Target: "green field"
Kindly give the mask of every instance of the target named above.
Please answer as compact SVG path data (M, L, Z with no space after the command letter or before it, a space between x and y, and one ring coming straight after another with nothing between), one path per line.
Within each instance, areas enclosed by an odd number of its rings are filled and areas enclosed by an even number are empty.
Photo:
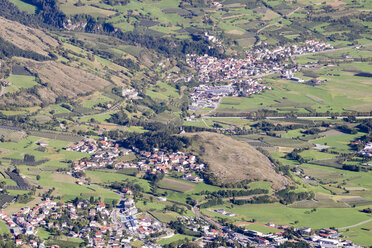
M176 89L168 84L167 83L159 82L148 90L146 90L146 94L152 98L153 99L164 100L168 100L172 98L177 98L180 96L179 95Z
M300 156L306 160L315 160L328 159L333 158L337 155L323 152L321 152L314 150L306 150L299 153Z
M325 144L334 148L340 151L350 151L351 149L350 145L349 147L350 142L354 140L359 138L364 135L363 133L360 133L356 134L352 134L354 135L346 134L338 136L333 136L325 137L313 140L310 141L310 142L318 144L325 145Z
M218 112L225 113L230 113L249 112L264 108L281 112L286 112L309 113L309 110L323 113L327 111L340 113L346 110L369 111L372 101L368 96L372 93L370 85L372 79L358 77L351 73L346 71L349 65L343 64L339 67L325 68L320 71L321 79L329 80L321 86L312 86L295 82L280 79L275 76L268 76L265 83L272 86L273 90L269 90L251 97L224 97L218 108ZM365 63L361 63L357 68L361 71L364 67L367 72L371 67Z
M165 178L157 184L159 188L180 192L184 193L190 191L194 189L194 184L188 183L189 182L182 180L178 180L169 178Z
M370 221L369 223L356 227L347 229L347 230L342 232L342 235L346 238L353 241L354 242L361 245L366 246L368 247L372 242L372 225Z
M44 229L45 228L40 227L38 230L38 234L37 232L38 237L42 239L43 240L47 240L52 236L49 232Z
M47 186L56 188L56 194L63 196L62 201L68 201L73 199L77 197L89 198L91 196L97 197L101 197L106 203L111 203L113 199L120 199L120 196L106 189L99 187L94 186L80 185L76 184L76 180L71 177L64 175L48 172L43 172L39 174L41 179L39 181L41 186Z
M125 180L133 181L141 186L145 191L145 192L149 192L150 190L150 185L148 181L143 179L140 179L135 177L122 174L120 174L113 172L112 173L93 171L87 171L87 176L89 176L92 180L92 182L99 183L100 183L121 182Z
M10 2L11 2L17 6L21 11L25 11L31 14L34 14L37 8L36 7L36 6L29 4L21 0L10 0Z
M160 221L164 223L168 223L172 221L176 221L179 215L173 212L168 212L158 211L154 210L156 211L150 211L149 213L154 217Z
M274 228L268 227L270 226L265 226L261 224L257 224L254 223L250 224L244 226L246 230L247 229L252 230L260 232L267 234L270 233L276 233L280 232L280 231Z
M235 206L227 211L237 214L237 217L247 220L254 218L257 222L263 223L274 222L275 224L286 225L291 224L298 227L308 226L312 228L316 228L343 227L355 224L363 221L372 218L372 215L362 213L358 211L361 208L318 208L316 212L307 214L312 209L300 209L287 207L277 203L272 204L251 204L239 206ZM226 206L219 206L213 207L213 209L224 208L226 209ZM296 220L299 223L295 224Z
M112 99L106 96L99 94L95 94L93 95L83 102L82 106L85 108L93 108L95 105L100 104L106 104L113 101Z
M157 244L162 245L171 244L169 243L175 242L179 240L182 240L187 238L188 239L191 241L194 237L180 234L175 234L175 235L169 238L161 239L157 241Z
M35 81L35 77L31 76L19 75L10 75L6 80L10 82L11 82L11 86L7 87L6 88L6 92L8 92L10 93L18 91L19 89L26 88L30 88L39 84ZM20 0L18 1L22 2Z
M0 232L1 234L5 234L10 232L8 226L2 221L0 221Z

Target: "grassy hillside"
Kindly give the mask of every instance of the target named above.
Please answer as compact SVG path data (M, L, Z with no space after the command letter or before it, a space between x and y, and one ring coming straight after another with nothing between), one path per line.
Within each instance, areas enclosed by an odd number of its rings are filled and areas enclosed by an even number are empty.
M58 41L48 35L42 31L38 29L28 27L21 24L17 22L11 21L0 16L0 37L9 42L24 50L32 51L40 54L46 56L48 55L48 51L50 48L58 46Z
M47 87L36 87L34 91L21 91L14 95L4 95L3 100L3 104L12 104L28 106L36 104L47 103L47 104L54 103L57 97L62 96L69 98L75 97L79 94L91 92L98 89L102 89L105 87L110 85L110 82L88 72L71 67L58 62L50 61L40 62L36 62L32 60L23 60L23 65L34 74L37 74L43 84L47 84Z
M202 160L208 164L210 172L217 178L220 183L233 183L248 179L253 180L269 181L272 182L272 189L278 189L282 188L288 183L288 179L281 175L277 174L270 163L269 159L255 149L250 145L216 133L202 132L203 133L191 134L187 134L187 136L193 139L192 146L188 149L198 155Z

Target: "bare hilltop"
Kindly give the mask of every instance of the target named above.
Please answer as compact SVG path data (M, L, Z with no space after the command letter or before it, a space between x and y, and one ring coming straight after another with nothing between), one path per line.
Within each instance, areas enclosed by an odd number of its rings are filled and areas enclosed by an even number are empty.
M246 180L251 180L268 181L272 183L272 189L277 190L284 188L286 184L288 184L289 179L277 173L274 169L273 165L268 158L247 143L241 142L220 134L207 132L187 134L185 135L192 139L192 146L187 149L198 155L208 166L209 172L216 178L219 183L234 183Z

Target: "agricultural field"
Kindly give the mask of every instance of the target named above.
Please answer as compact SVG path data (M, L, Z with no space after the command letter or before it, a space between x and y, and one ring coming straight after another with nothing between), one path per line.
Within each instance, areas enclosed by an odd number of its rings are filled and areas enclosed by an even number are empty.
M266 234L271 233L278 233L282 230L280 230L266 226L262 224L251 223L249 224L244 225L244 228L247 229L256 231L261 232Z
M164 178L163 180L158 183L158 185L160 188L174 191L184 193L188 191L190 191L194 189L194 186L191 184L177 180L172 179L168 178Z
M175 88L172 87L168 84L159 82L153 86L148 90L146 90L146 94L155 100L155 99L168 101L169 100L172 98L176 98L180 97L180 96Z
M158 211L154 210L156 211L150 211L149 213L154 217L160 221L164 223L169 223L169 222L177 220L177 218L179 215L173 212L168 212Z
M34 206L41 201L41 196L49 190L57 200L68 202L76 198L100 198L108 205L122 196L110 188L114 182L136 184L143 188L132 196L141 215L150 215L167 225L182 216L196 216L197 212L190 206L199 205L203 214L217 220L224 218L231 224L246 223L245 228L267 233L279 231L264 225L269 222L297 227L325 228L332 227L338 228L343 236L362 245L372 245L372 221L358 226L352 226L371 219L372 215L361 211L372 206L372 172L369 165L370 160L357 154L362 142L367 142L370 129L364 120L337 117L363 112L367 116L372 110L372 84L371 5L368 1L336 0L285 1L281 0L244 1L240 0L206 1L152 0L113 1L89 0L67 0L55 2L61 12L55 12L62 20L50 20L49 5L40 9L21 0L8 0L21 10L30 14L31 25L43 27L43 31L32 27L13 9L14 18L23 24L0 17L0 37L11 44L18 52L9 56L1 54L0 77L11 83L1 95L0 162L0 181L11 187L7 190L10 196L24 195L30 191L17 188L19 181L10 179L4 171L16 168L30 186L38 187L27 205ZM205 82L196 76L196 69L185 61L186 54L209 55L221 58L244 58L247 50L255 47L274 49L279 46L303 45L308 39L331 44L335 49L310 54L294 55L285 59L275 58L282 69L298 68L294 76L304 79L304 83L286 80L278 74L265 74L258 81L272 89L247 97L230 96L223 97L216 109L208 108L192 112L190 106L192 88ZM207 164L207 171L191 173L204 178L203 182L195 184L179 178L183 173L171 171L160 179L137 169L90 169L82 173L88 182L82 185L77 184L77 174L70 174L72 162L89 157L88 153L72 152L63 148L86 137L98 139L107 137L124 146L134 137L140 137L134 146L146 140L146 135L170 133L177 140L186 129L185 144L177 147L186 153L195 153L200 163ZM55 244L65 247L84 246L83 240L54 235L41 227L37 235L49 245ZM285 188L295 194L312 192L311 196L299 201L288 201L277 192ZM276 203L251 204L257 199L246 190L264 189L262 194ZM161 245L195 237L177 233L173 236L156 240ZM7 214L14 213L27 204L17 201L4 209ZM146 149L161 148L173 150L166 141L154 139L155 146ZM120 162L137 162L137 157L131 154L119 157ZM220 207L236 215L232 218L212 211ZM136 247L144 246L144 240L133 238L132 245ZM0 233L10 232L0 221ZM209 83L215 85L231 83L222 80ZM25 162L28 154L36 160L31 163ZM6 125L25 129L6 129ZM319 84L309 82L319 78ZM216 131L208 133L202 130Z
M112 103L113 101L112 99L98 92L94 92L94 93L85 99L81 97L82 105L85 108L92 108L99 104L105 105L104 104Z
M33 76L19 75L11 75L10 77L5 80L9 81L11 84L11 86L7 87L6 88L6 93L11 93L16 92L20 89L25 88L25 89L30 88L38 84Z
M92 182L100 184L101 183L120 182L127 180L131 181L140 185L145 191L145 192L149 192L150 190L150 186L148 181L143 179L140 179L135 177L117 173L104 172L96 171L87 171L87 175L91 178Z
M364 246L367 246L371 244L371 222L361 225L357 227L349 228L345 230L343 230L342 235L346 238L351 240L354 242Z
M160 240L156 243L160 245L164 245L183 239L187 239L191 240L195 237L179 234L177 234L169 238L160 239Z
M25 11L31 14L34 14L37 8L35 8L37 7L31 4L29 4L21 0L11 0L11 2L17 6L20 10Z
M300 227L307 226L313 228L324 228L333 226L337 228L344 227L358 223L371 218L372 216L357 211L365 207L349 208L319 208L314 212L310 212L312 208L295 208L287 207L276 203L274 204L255 204L240 206L235 206L229 209L228 205L220 205L212 208L215 209L223 208L228 210L227 211L235 213L237 217L243 220L249 220L254 219L260 223L265 223L272 222L283 225L292 225Z
M106 189L96 186L91 185L91 186L82 185L78 185L73 177L66 175L62 175L58 173L43 172L39 174L41 179L39 181L42 186L54 187L56 190L55 194L58 196L61 196L63 201L68 201L72 200L77 197L89 198L92 196L97 197L101 197L103 201L107 203L111 203L113 199L119 200L120 198L118 195Z
M367 96L372 93L370 86L372 82L369 77L361 77L356 75L357 73L346 72L347 64L342 64L338 67L326 68L319 70L320 79L329 80L320 86L312 86L291 81L279 79L277 76L268 76L265 83L274 89L267 90L260 94L248 98L236 97L225 97L217 109L217 113L239 113L252 112L261 109L265 109L278 111L279 113L292 112L300 114L313 113L317 112L321 113L332 112L336 112L340 113L349 110L355 110L367 112L371 110L368 106L372 105L372 100ZM368 71L366 63L357 69Z

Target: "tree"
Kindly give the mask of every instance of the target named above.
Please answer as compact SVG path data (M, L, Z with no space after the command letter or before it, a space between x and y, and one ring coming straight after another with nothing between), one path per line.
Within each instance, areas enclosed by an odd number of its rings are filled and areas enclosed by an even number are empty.
M26 154L24 156L24 162L32 163L35 162L35 156L34 155Z

